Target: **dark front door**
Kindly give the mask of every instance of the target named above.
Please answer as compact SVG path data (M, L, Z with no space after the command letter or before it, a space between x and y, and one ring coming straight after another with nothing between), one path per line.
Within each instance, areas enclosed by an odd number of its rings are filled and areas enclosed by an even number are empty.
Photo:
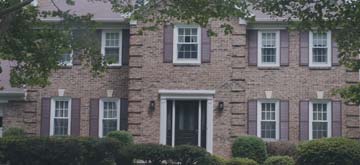
M181 145L185 144L192 145L198 145L198 137L199 131L198 133L199 123L199 101L176 101L175 104L175 145Z

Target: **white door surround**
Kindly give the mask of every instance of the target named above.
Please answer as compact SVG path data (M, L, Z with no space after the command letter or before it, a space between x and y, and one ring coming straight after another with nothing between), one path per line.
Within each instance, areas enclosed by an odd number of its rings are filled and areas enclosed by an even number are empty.
M167 123L167 100L207 100L206 117L207 118L206 123L206 150L212 154L213 148L213 99L215 92L214 90L159 90L160 98L160 144L166 145L167 143L166 139Z

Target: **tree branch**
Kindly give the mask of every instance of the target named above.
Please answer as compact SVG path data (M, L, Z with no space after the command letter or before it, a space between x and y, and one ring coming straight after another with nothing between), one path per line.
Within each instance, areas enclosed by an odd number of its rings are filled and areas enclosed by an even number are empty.
M0 10L0 18L19 9L20 9L25 6L31 3L34 0L25 0L20 3L13 5L8 8L6 8L2 10Z

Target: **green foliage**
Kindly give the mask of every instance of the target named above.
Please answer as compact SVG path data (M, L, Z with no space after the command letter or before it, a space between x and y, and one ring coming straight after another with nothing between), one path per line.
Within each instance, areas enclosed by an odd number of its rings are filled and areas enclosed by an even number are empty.
M111 131L113 132L109 132L106 136L106 137L115 139L119 141L120 142L125 145L129 145L134 143L133 138L133 137L129 132L125 131Z
M108 165L113 164L118 155L118 151L121 147L120 143L115 140L109 139L76 138L48 138L40 137L18 138L8 137L10 138L1 138L0 140L1 162L10 162L10 164L25 165L30 163L34 165L41 165L45 164L60 165L66 164L71 165Z
M149 163L151 162L151 164L155 165L159 164L164 160L169 160L173 153L173 151L172 147L164 145L154 144L136 144L131 146L128 149L128 154L134 159L142 160Z
M347 165L348 164L358 164L360 161L360 143L354 140L343 138L323 138L325 139L314 140L300 144L298 148L297 155L298 155L297 162L298 164L315 165L341 164Z
M270 156L287 156L294 157L296 153L296 144L290 142L284 141L277 141L273 142L268 142L266 143L267 147L267 154Z
M5 130L3 134L3 137L25 137L26 135L23 129L19 128L9 128Z
M40 86L45 86L50 83L48 79L53 71L60 68L59 62L63 54L73 51L75 60L81 60L85 66L90 66L92 72L97 75L105 71L100 51L99 40L95 32L96 27L96 23L91 20L92 15L78 16L68 12L56 11L44 11L40 12L37 8L30 5L24 6L18 5L23 3L19 0L10 0L8 1L0 1L0 13L10 8L14 8L11 12L7 12L0 16L0 59L12 61L17 61L16 66L12 68L10 75L11 75L10 83L14 86L18 87L23 85ZM61 17L63 20L57 23L47 23L40 20L40 17Z
M230 160L225 164L228 165L259 165L257 162L251 159L245 158L235 158Z
M295 165L295 162L291 157L287 156L273 156L269 157L265 160L264 165Z
M200 165L205 163L201 163L202 161L207 162L210 155L205 149L199 147L187 145L186 145L175 146L174 151L173 160L177 162L181 162L181 164L196 164L198 161Z
M267 155L266 149L266 145L263 141L263 140L257 137L253 136L242 136L244 137L240 137L235 140L232 147L232 151L233 157L246 158L252 159L257 161L260 163L261 163L266 159Z
M162 1L154 0L147 0L146 3L141 3L135 6L133 6L126 1L122 1L122 3L118 3L116 0L112 0L113 6L115 10L121 13L132 13L131 17L135 20L141 21L150 25L145 27L141 30L147 30L156 29L157 26L163 24L168 23L174 20L178 20L179 22L190 23L190 24L194 23L198 24L203 27L206 27L211 19L221 20L226 21L235 18L243 18L252 19L251 14L248 9L250 4L246 1L240 0L210 0L212 1L206 0L187 1L171 0ZM224 22L220 28L223 28L225 33L231 33L233 27L228 24Z

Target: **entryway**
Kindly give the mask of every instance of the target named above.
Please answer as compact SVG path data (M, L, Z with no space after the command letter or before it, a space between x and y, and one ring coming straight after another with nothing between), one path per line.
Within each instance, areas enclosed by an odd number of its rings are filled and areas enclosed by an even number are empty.
M215 93L215 91L202 90L160 90L159 92L161 97L160 116L160 144L164 144L172 146L183 145L192 145L201 147L206 148L207 152L212 152L213 132L212 134L213 126L213 96Z

